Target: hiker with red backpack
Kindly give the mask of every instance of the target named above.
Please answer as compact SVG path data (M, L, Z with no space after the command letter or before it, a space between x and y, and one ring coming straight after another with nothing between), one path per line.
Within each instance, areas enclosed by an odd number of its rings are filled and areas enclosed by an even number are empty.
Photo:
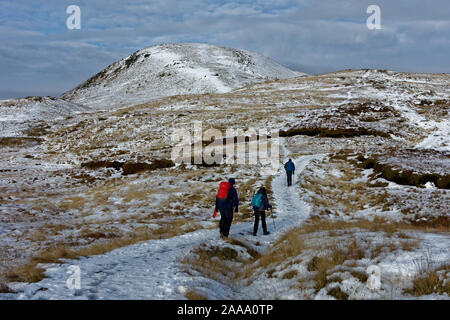
M221 182L219 186L219 190L216 197L214 214L213 217L215 217L217 212L220 212L221 217L219 222L220 234L221 238L228 238L229 233L233 218L233 208L234 212L238 212L238 195L236 189L234 188L235 182L235 178L231 178L226 182Z
M254 211L255 220L254 225L253 232L253 236L256 236L258 230L259 220L260 218L262 223L263 234L267 236L271 232L267 231L265 211L272 208L269 202L267 194L265 187L261 187L256 194L253 195L252 202L252 207Z

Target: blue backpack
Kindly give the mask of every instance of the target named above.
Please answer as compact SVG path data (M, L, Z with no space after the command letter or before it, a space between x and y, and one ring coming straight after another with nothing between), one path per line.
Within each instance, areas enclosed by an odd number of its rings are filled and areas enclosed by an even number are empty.
M257 193L253 195L251 204L253 208L257 210L261 210L261 209L263 205L263 195L261 193Z
M293 162L289 161L285 164L285 170L288 171L293 171L294 169Z

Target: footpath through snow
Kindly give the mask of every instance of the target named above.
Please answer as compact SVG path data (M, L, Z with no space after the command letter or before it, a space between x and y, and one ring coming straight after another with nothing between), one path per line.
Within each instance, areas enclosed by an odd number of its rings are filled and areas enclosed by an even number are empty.
M56 264L46 265L46 273L48 277L38 283L30 284L23 284L13 288L21 292L17 294L0 295L4 298L29 299L184 299L186 290L190 288L201 287L210 299L223 299L227 298L244 299L252 298L247 295L241 296L239 288L228 287L214 280L198 276L192 276L185 272L178 261L192 249L202 244L229 245L226 241L219 240L218 228L201 230L166 239L148 241L117 249L105 254L93 256L76 260L65 260L63 264ZM270 217L266 219L271 235L253 237L251 233L253 222L244 222L233 225L230 233L230 237L254 246L259 241L258 251L266 250L278 237L289 229L300 224L309 214L309 207L299 199L295 186L287 189L284 171L281 167L280 172L272 181L272 185L276 218L274 223ZM67 281L70 276L69 270L70 266L76 266L80 268L81 274L81 290L68 289ZM318 156L303 156L295 159L296 167L296 179L310 160Z

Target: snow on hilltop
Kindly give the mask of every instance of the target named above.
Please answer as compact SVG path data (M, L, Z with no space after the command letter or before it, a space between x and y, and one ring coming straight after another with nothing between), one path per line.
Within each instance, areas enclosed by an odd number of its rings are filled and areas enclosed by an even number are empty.
M203 44L168 44L153 46L136 52L124 59L114 63L74 89L63 94L61 99L99 109L107 109L143 103L155 99L168 96L183 94L214 93L224 93L243 86L271 79L280 79L297 77L305 74L293 71L261 55L248 51Z

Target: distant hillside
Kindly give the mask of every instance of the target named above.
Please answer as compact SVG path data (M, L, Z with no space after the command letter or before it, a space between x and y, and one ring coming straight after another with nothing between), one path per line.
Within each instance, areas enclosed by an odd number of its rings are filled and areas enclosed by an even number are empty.
M247 51L204 44L169 44L153 46L136 52L124 59L114 63L74 89L63 94L62 99L98 109L108 109L144 103L154 99L173 95L199 93L224 93L243 86L271 79L281 79L301 76L305 74L293 71L261 55Z
M0 101L0 137L7 137L20 136L32 126L35 126L38 122L56 120L76 113L90 110L89 108L65 101L57 98L43 97L28 97L24 98L4 100Z

